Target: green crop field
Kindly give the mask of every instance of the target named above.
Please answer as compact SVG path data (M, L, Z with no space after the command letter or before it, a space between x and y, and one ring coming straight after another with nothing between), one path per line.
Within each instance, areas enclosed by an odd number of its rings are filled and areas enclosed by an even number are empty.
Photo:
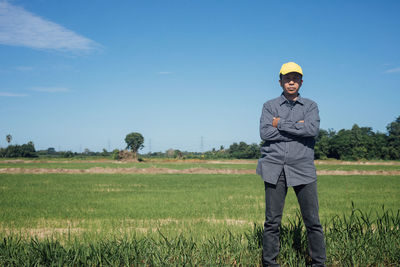
M35 162L23 163L19 162L11 163L6 162L6 163L0 161L0 168L46 168L69 169L87 169L95 167L108 168L152 168L150 167L158 168L181 169L200 168L223 169L255 169L256 165L255 163L243 164L228 164L220 163L216 164L208 163L203 163L185 162L179 163L157 162L115 162L117 163L109 162L42 162ZM400 170L400 167L397 168Z
M147 159L143 162L131 162L104 160L77 160L44 159L40 160L16 160L12 161L8 160L0 160L0 169L9 168L25 168L30 169L34 168L75 169L87 169L96 167L105 168L152 168L185 169L197 168L220 169L249 170L255 170L257 164L256 160L217 161L185 160L178 161L162 160L149 160ZM400 171L400 162L374 162L372 165L354 162L346 162L346 164L334 161L327 161L322 164L316 163L317 170L327 170L331 171L335 170L348 171Z
M259 265L260 242L264 213L264 196L263 183L258 175L248 174L75 174L49 173L45 174L1 173L0 178L0 237L4 238L0 246L0 265L19 265L18 259L41 265L51 265L58 261L62 265L154 265ZM396 175L319 175L318 182L321 220L326 232L329 264L343 265L393 265L400 260L399 208L400 200L400 176ZM305 264L305 233L298 220L298 205L292 189L289 189L284 211L281 262L288 264ZM20 163L0 162L1 168L11 168L16 165L31 168L69 168L107 167L116 169L123 164L143 168L143 163L82 162L74 161L70 163L48 163L44 162ZM157 167L182 169L195 167L208 168L255 168L255 162L235 163L198 163L150 162ZM331 165L320 164L319 168L330 170L400 170L398 165ZM360 256L351 255L361 251L360 242L364 245L364 252L372 251L364 262ZM295 240L303 245L301 251L290 248ZM75 253L71 259L68 253ZM37 255L33 251L43 251ZM352 238L347 234L354 232ZM115 250L114 256L108 254ZM355 217L350 221L352 212ZM296 233L300 235L296 240Z

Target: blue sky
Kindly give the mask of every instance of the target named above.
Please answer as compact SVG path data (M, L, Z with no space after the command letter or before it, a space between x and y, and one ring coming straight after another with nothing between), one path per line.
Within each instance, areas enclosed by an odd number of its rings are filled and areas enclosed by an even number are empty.
M108 1L0 0L0 146L6 147L5 135L12 134L14 145L33 141L37 150L52 147L63 150L81 151L86 148L93 150L124 148L124 136L131 132L141 132L145 139L145 148L140 152L164 151L170 148L200 152L203 137L203 150L228 146L234 142L259 143L259 120L263 103L282 93L277 80L281 64L293 60L303 67L304 83L300 94L316 101L320 108L321 128L348 129L354 124L373 127L374 131L386 132L386 125L400 115L398 95L400 80L400 36L399 1L240 1L236 0L190 1Z

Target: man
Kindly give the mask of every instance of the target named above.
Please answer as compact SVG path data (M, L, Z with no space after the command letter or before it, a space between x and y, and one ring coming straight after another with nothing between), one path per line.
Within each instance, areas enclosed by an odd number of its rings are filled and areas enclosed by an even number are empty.
M263 242L263 266L280 266L276 261L279 251L279 229L288 187L293 187L296 194L307 233L309 250L313 266L324 266L326 255L323 231L319 220L316 173L314 162L314 152L315 138L318 134L320 121L318 107L316 103L309 99L300 96L299 90L302 85L303 72L300 66L292 61L282 65L279 82L283 92L280 97L268 101L264 104L260 121L260 135L264 143L261 149L261 157L258 162L257 171L264 181L265 187L266 217L264 225Z

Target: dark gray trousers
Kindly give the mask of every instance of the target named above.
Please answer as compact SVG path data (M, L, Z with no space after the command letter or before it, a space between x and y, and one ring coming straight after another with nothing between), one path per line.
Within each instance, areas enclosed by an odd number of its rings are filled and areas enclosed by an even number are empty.
M281 222L284 205L288 187L287 186L284 172L283 170L276 185L265 183L266 218L265 218L263 237L263 256L262 260L264 266L279 266L276 261L279 251L279 229ZM324 266L326 256L323 230L319 218L319 211L317 191L317 181L309 184L296 186L293 187L297 197L304 223L306 227L308 240L309 252L312 259L312 266Z

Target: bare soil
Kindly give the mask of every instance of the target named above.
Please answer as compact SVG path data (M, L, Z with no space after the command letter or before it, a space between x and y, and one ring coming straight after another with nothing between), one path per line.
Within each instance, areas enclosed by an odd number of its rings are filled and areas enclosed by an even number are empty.
M54 236L56 234L78 234L84 232L85 229L81 228L54 228L49 227L45 228L29 228L11 229L5 228L7 229L2 229L6 235L9 235L18 234L22 236L32 237L36 237L41 240Z
M315 160L315 164L318 165L386 165L384 166L391 165L400 165L400 161L339 161L333 160L335 161L327 160Z
M144 162L147 163L193 163L216 164L256 164L258 160L240 160L236 159L228 160L212 160L190 159L145 159ZM1 160L0 163L39 163L122 163L120 164L129 163L138 163L138 161L133 159L115 160L104 159L90 160L33 160L12 159L8 160ZM351 161L329 160L315 160L315 165L400 165L400 161Z
M114 230L120 233L130 233L135 232L142 233L157 232L160 226L171 224L182 225L189 224L189 225L197 223L220 224L242 226L251 226L255 223L252 221L226 218L226 219L205 218L191 219L159 218L161 219L126 219L122 222L127 223L123 228L118 228ZM28 238L35 237L41 240L54 237L56 235L69 235L78 236L87 232L91 232L90 228L73 227L69 224L68 227L53 227L49 226L45 227L31 227L33 228L24 227L16 229L12 228L0 228L0 231L4 233L7 236L14 235L16 234L24 238ZM134 226L129 226L129 224L134 224Z
M0 173L17 173L38 174L57 173L80 174L84 173L95 174L129 174L133 173L146 174L255 174L255 170L227 169L192 168L188 169L181 169L157 168L153 167L147 168L110 168L94 167L87 169L74 169L30 168L4 168L0 169ZM355 170L351 171L333 170L321 170L317 171L317 175L400 175L400 171L382 171L384 170L373 171Z

